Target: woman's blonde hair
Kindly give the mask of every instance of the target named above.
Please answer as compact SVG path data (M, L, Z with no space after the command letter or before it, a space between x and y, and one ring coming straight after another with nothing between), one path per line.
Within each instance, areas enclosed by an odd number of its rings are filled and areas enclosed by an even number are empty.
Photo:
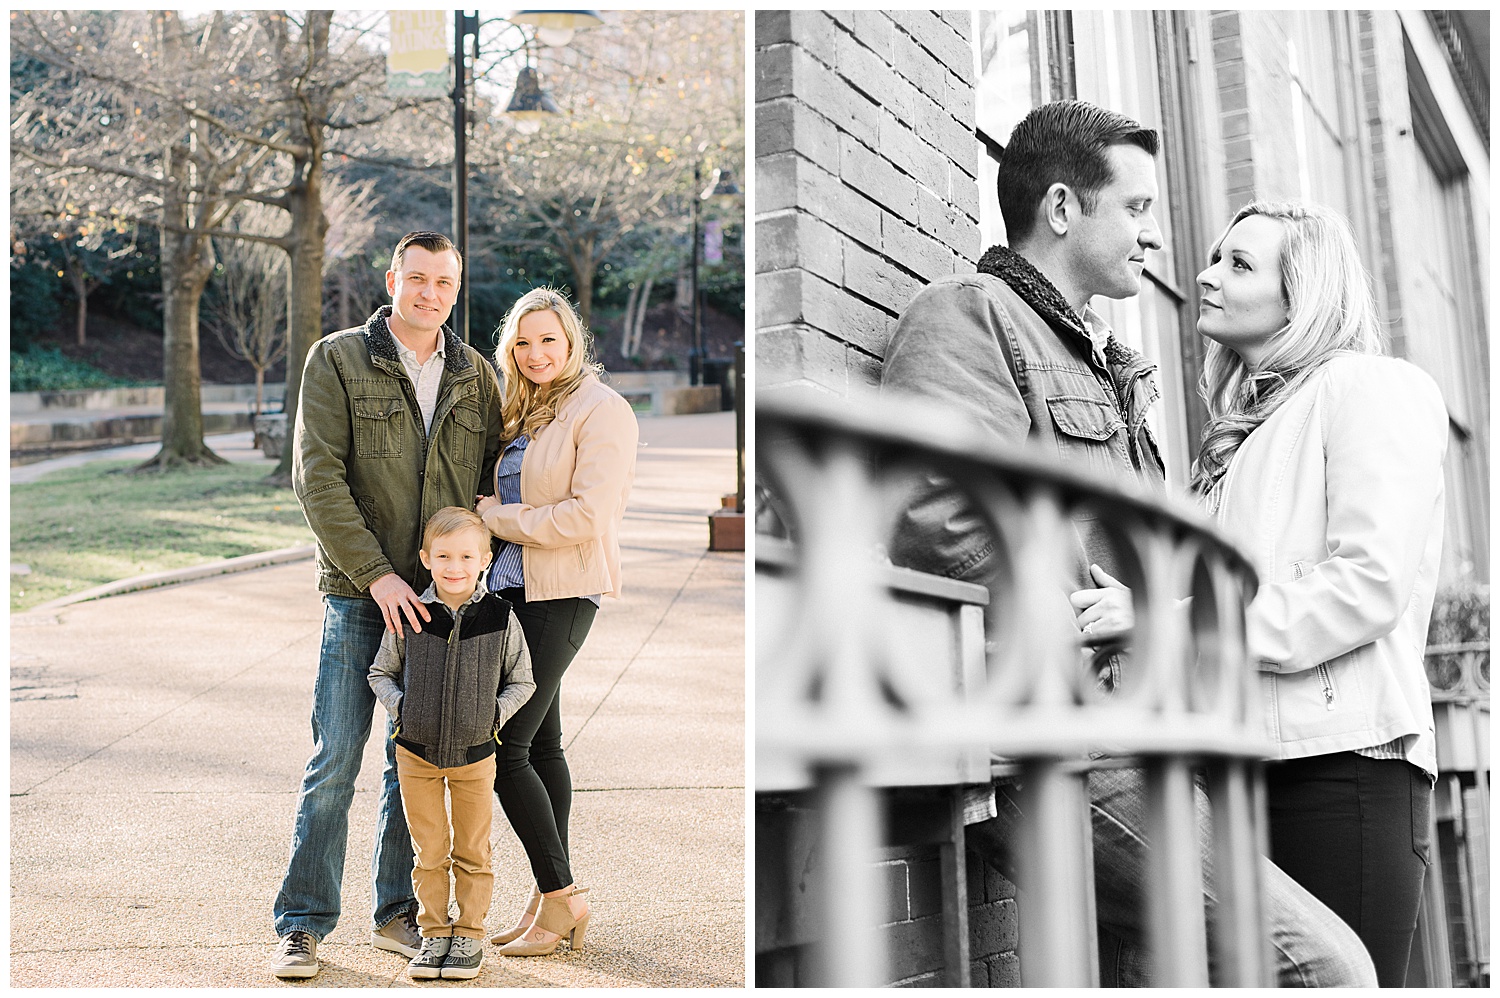
M1240 208L1210 251L1210 263L1217 261L1221 244L1235 224L1254 214L1280 221L1284 234L1281 250L1281 287L1288 322L1272 336L1269 352L1259 368L1252 371L1235 351L1215 341L1208 344L1199 391L1210 413L1192 476L1192 490L1208 495L1219 482L1240 444L1324 363L1337 353L1382 354L1385 350L1367 273L1361 262L1347 221L1338 213L1313 203L1257 201Z
M538 287L526 292L514 303L501 324L496 352L496 363L503 377L502 408L505 437L507 441L521 435L533 436L555 418L558 407L589 375L599 375L599 367L592 358L592 337L566 296L559 290L549 287ZM568 356L559 375L547 385L537 385L520 372L514 360L513 349L521 319L527 313L550 309L558 318L567 339Z

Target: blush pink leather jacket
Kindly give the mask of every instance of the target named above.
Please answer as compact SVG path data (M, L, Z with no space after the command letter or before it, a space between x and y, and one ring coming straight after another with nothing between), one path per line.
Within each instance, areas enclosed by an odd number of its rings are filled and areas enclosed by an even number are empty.
M1283 760L1371 747L1401 738L1406 760L1434 775L1436 771L1432 708L1423 658L1441 556L1444 518L1444 462L1449 424L1441 394L1432 377L1408 362L1383 357L1343 354L1335 356L1243 442L1226 473L1218 516L1223 528L1249 552L1262 583L1246 615L1250 657L1260 665L1267 731Z
M618 597L622 589L618 532L634 477L638 432L637 420L627 400L591 375L560 405L556 418L537 433L525 450L520 473L521 503L491 506L483 518L493 535L523 545L522 562L527 601L535 601L605 594Z

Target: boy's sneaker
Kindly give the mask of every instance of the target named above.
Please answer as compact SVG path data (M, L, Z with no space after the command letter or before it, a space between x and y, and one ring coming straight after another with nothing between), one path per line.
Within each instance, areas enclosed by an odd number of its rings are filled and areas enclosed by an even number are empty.
M424 937L419 953L408 964L408 976L413 979L439 979L446 958L449 954L452 937Z
M481 941L464 937L455 936L441 970L441 978L467 980L477 976L483 964L483 953Z
M423 946L423 939L420 933L413 910L408 909L381 928L372 932L371 943L376 948L399 953L409 958L416 958Z
M317 940L311 933L301 930L294 930L280 940L276 953L270 965L274 975L280 978L311 978L319 972L320 965L316 956Z

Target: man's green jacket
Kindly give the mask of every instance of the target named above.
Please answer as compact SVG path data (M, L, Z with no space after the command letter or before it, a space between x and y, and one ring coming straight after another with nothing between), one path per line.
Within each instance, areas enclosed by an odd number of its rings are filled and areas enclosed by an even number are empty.
M400 359L399 346L387 323L391 306L383 306L362 326L333 333L316 342L306 358L295 425L293 487L317 542L318 586L323 593L354 597L367 596L370 583L392 571L421 593L431 579L417 556L424 527L430 516L444 506L474 507L476 497L493 479L493 468L501 447L502 418L499 379L486 359L444 326L445 361L430 433L425 432L413 385Z

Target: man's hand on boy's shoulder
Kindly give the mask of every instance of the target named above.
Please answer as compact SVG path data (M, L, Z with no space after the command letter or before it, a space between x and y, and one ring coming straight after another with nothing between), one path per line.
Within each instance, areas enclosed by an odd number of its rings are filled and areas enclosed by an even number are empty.
M431 617L415 591L393 571L373 581L369 589L370 596L382 610L387 630L398 634L402 632L401 613L404 612L413 630L418 633L422 630L421 621L430 621Z

